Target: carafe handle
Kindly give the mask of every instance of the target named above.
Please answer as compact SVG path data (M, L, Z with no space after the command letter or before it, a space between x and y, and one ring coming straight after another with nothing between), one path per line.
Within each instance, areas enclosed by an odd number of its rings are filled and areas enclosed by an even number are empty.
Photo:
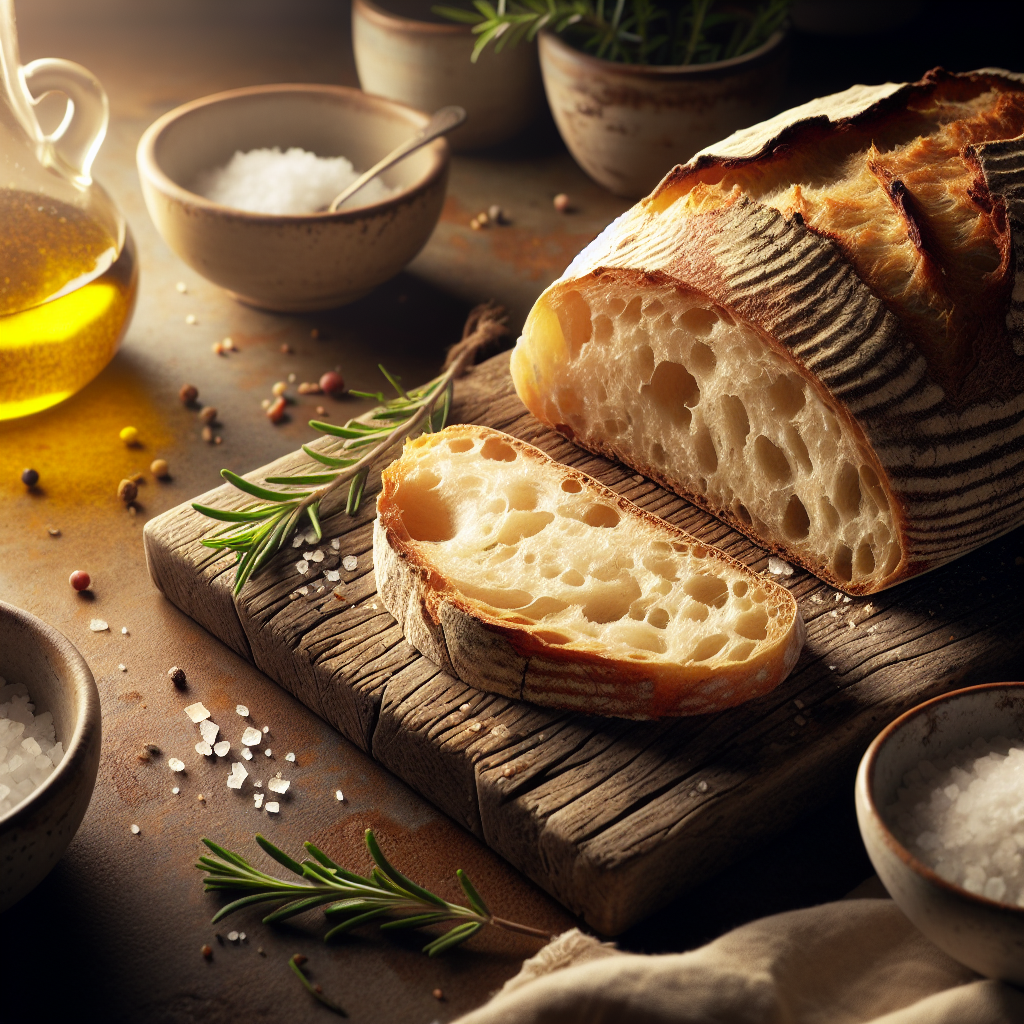
M68 101L64 117L58 127L47 136L36 123L38 141L42 149L41 158L44 163L57 169L81 185L91 185L91 167L106 133L109 117L109 104L106 94L97 78L82 65L59 58L41 58L24 65L20 70L25 91L34 106L49 92L56 91L66 94Z

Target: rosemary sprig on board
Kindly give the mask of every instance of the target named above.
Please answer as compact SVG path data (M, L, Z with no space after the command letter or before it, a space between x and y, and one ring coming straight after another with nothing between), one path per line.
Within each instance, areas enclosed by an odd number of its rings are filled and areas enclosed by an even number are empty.
M470 906L450 903L407 878L390 864L380 849L371 829L365 830L365 842L375 866L367 878L341 867L310 842L303 844L313 860L296 861L258 833L255 842L276 861L306 881L299 883L285 881L258 870L239 855L205 838L201 840L215 856L201 856L195 867L208 873L204 880L206 891L224 891L245 894L220 909L210 923L215 923L233 912L258 903L275 902L284 904L262 919L265 924L276 923L320 906L334 924L324 936L325 941L367 922L385 917L381 930L398 930L455 922L455 926L426 944L422 950L432 957L460 945L487 925L547 939L552 937L549 933L494 916L461 868L455 873Z
M351 516L358 512L372 463L415 431L433 432L444 427L448 417L454 380L461 376L481 351L507 335L505 310L494 304L484 304L470 314L462 340L451 349L443 374L422 386L405 392L398 379L379 367L399 395L387 402L383 393L349 392L358 397L375 399L382 404L367 415L340 426L313 420L310 427L340 440L336 448L323 453L303 444L304 453L326 470L271 477L265 483L291 488L279 491L249 481L227 469L220 471L223 478L241 491L259 500L238 510L217 509L194 501L192 507L205 516L229 524L200 543L217 551L234 551L237 559L234 593L238 595L247 580L257 575L292 536L305 514L319 541L322 537L321 504L331 493L348 484L345 512Z

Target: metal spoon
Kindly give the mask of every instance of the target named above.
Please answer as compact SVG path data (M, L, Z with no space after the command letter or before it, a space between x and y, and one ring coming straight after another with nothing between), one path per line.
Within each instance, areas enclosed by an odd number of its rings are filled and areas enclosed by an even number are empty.
M466 111L458 106L446 106L437 111L420 131L404 142L359 177L336 196L327 208L327 212L336 212L343 203L373 178L427 143L459 126L466 118Z

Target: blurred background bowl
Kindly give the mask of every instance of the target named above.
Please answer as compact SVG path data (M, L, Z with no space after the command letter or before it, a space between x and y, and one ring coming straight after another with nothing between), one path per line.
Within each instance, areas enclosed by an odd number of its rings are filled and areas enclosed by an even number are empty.
M381 175L382 182L399 190L387 200L328 213L277 215L248 212L217 204L191 191L202 171L225 165L235 152L268 147L299 147L323 157L345 156L359 172L367 169L428 122L429 115L402 104L343 86L287 84L238 89L199 99L168 112L147 129L138 145L137 164L148 211L168 246L190 267L243 302L269 310L296 312L325 309L355 301L398 273L424 247L440 216L447 184L450 151L444 138L433 141Z
M99 695L90 669L75 647L60 633L31 614L0 601L0 675L9 683L25 684L37 714L52 712L56 736L66 750L62 762L33 794L0 819L0 913L33 891L59 861L80 825L94 790L101 749L101 719Z
M360 84L364 90L430 111L454 104L467 110L467 122L450 134L449 141L456 152L484 148L506 142L523 132L535 119L544 105L536 42L524 40L497 53L492 43L474 65L470 60L477 37L468 25L454 23L431 12L436 0L354 0L352 7L353 48Z
M925 759L934 761L978 739L989 740L1002 736L1011 739L1024 739L1024 683L994 683L955 691L927 701L900 716L878 735L866 752L859 767L855 793L858 822L869 857L885 887L902 911L930 940L961 963L986 976L1024 985L1024 908L988 900L947 881L915 857L893 836L885 817L887 808L895 802L903 777Z

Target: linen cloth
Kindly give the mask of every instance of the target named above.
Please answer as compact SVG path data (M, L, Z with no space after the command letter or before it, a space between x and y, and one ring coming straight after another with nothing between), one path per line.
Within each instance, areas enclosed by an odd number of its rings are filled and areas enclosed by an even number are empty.
M573 929L552 940L484 1006L460 1018L455 1024L745 1024L1016 1024L1024 1023L1024 994L1008 985L984 979L950 958L915 928L890 899L850 899L768 917L737 928L702 948L682 954L646 955L626 953Z

